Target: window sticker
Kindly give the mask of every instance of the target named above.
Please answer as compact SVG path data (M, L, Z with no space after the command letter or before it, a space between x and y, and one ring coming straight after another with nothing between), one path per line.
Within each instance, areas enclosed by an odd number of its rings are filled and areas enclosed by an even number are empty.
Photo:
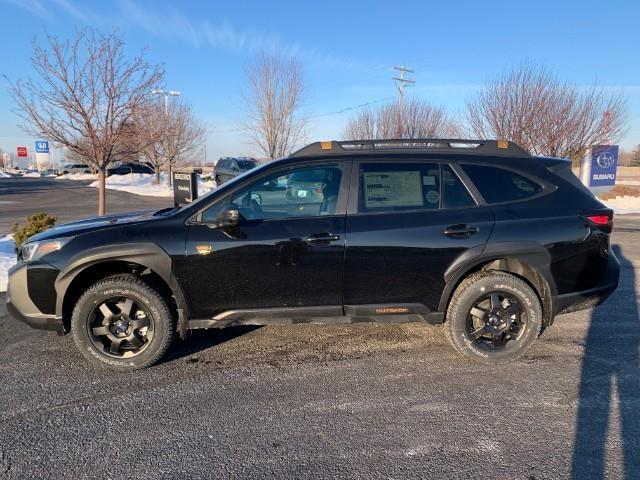
M427 202L431 204L437 204L439 201L439 195L437 191L433 190L430 190L425 196Z
M434 175L425 175L422 177L423 181L423 185L426 186L435 186L436 184L436 176Z
M366 208L420 206L424 205L422 196L421 171L391 171L389 172L364 172L365 204Z

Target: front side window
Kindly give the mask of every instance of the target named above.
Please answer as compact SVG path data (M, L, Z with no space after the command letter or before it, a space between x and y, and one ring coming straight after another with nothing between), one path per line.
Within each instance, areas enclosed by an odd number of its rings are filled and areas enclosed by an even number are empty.
M466 164L461 166L476 187L487 203L499 203L520 200L534 195L542 190L542 186L523 176L508 170L497 167L480 165Z
M278 173L271 176L264 177L242 188L231 196L231 203L237 206L243 219L248 220L260 220L335 215L342 176L342 169L340 165L335 165L305 167ZM220 205L216 205L203 212L203 221L214 222Z
M435 163L364 163L360 165L359 212L368 212L399 211L421 209L438 209L440 205L440 178L439 165Z

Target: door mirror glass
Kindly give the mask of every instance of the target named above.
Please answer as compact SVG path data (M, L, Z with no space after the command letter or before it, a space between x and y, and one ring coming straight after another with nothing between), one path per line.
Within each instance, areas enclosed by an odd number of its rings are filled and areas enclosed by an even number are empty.
M236 205L232 204L226 204L220 208L217 214L216 220L216 224L221 227L230 227L237 226L240 221L240 213Z

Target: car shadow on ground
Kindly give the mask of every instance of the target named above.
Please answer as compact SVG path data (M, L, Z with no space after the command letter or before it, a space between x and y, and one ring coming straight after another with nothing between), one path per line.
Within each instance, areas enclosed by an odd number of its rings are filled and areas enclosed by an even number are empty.
M261 326L253 325L241 325L217 329L199 330L195 330L189 331L185 340L176 342L159 363L162 364L180 359L222 344L261 328Z
M624 460L623 473L625 479L640 479L640 320L638 314L634 267L616 245L613 250L621 263L620 285L614 294L620 301L608 302L593 310L583 357L572 467L572 479L605 478L606 446L616 444L607 440L612 430L611 413L613 402L617 401L620 428L621 446Z

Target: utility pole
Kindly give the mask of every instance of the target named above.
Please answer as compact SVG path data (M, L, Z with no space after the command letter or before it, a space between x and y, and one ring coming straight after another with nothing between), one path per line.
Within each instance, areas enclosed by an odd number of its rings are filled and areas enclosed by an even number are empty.
M397 130L397 138L402 138L403 128L403 108L404 92L405 84L410 86L416 84L415 80L405 77L405 73L414 73L413 70L402 65L400 66L394 66L394 69L400 72L398 76L394 76L393 79L396 83L399 93L398 107Z

